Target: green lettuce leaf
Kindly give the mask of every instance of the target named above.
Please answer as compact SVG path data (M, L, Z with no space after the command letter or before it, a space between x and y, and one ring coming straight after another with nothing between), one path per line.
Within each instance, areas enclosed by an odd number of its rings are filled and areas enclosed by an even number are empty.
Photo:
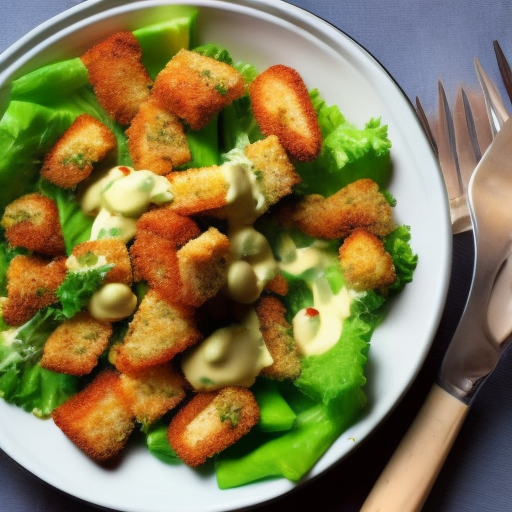
M40 367L40 360L44 344L49 336L59 324L51 309L41 310L28 322L22 326L13 334L7 330L0 333L0 396L7 402L18 406L41 417L46 417L50 415L52 410L77 392L79 380L75 377L53 372Z
M113 268L113 264L107 264L81 271L68 271L65 279L61 285L57 288L57 295L62 309L52 308L56 319L61 319L71 318L77 313L85 307L94 293L101 287L104 278L108 271Z
M69 256L73 248L78 244L89 240L94 220L94 218L85 214L76 198L74 191L63 189L45 180L40 180L39 185L39 192L54 200L57 206L61 226L65 244L66 252Z
M159 72L163 69L169 60L182 48L189 48L195 41L196 36L195 31L195 24L198 12L195 8L184 6L173 6L172 9L173 14L171 19L137 29L133 33L141 45L142 51L142 61L151 78L154 80ZM165 16L169 16L169 11Z
M391 143L387 137L387 125L381 125L380 119L370 119L362 130L348 122L336 106L327 106L316 89L310 93L319 121L323 138L323 145L319 158L313 162L297 163L296 169L304 181L297 187L297 192L303 194L317 193L327 197L331 195L348 184L362 178L370 178L377 182L380 188L385 188L388 184L392 170L390 155Z

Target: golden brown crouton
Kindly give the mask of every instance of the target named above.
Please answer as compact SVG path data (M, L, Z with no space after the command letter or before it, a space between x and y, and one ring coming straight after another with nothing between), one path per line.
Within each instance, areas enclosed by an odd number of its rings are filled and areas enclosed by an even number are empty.
M299 73L295 70L283 65L274 65L264 71L250 84L249 89L254 115L263 135L276 135L281 143L291 156L300 161L310 161L316 159L320 153L322 141L320 129L316 114L307 89Z
M179 302L181 297L181 283L179 271L176 246L174 242L153 234L145 232L142 232L137 235L135 240L130 249L130 253L132 261L135 281L146 281L150 287L156 290L167 300L174 302Z
M209 458L222 451L245 435L259 420L260 414L258 406L254 397L248 389L239 387L227 387L217 391L198 394L178 412L171 422L168 431L169 443L176 453L188 466L195 467L201 465Z
M114 283L122 283L130 286L133 282L131 263L127 247L121 240L112 238L110 239L103 239L83 242L73 248L71 255L76 258L79 265L86 266L94 266L101 257L105 258L105 264L112 264L115 266L108 271L103 280L103 284Z
M14 247L22 247L49 256L65 255L65 246L56 203L51 199L37 193L30 193L15 200L6 207L0 224L5 230L5 235L9 244Z
M289 287L288 286L288 282L282 274L278 272L271 280L266 283L265 287L265 291L276 294L276 295L285 296L287 295Z
M6 323L11 326L19 326L27 321L40 309L57 301L56 290L64 280L67 272L64 256L50 260L34 255L29 256L17 255L11 261L7 273L7 299L2 305L2 314Z
M97 321L85 312L79 312L72 318L59 325L47 340L44 346L41 362L42 367L55 372L79 376L88 375L97 364L99 356L105 351L112 334L112 328L111 324Z
M197 307L201 305L219 292L226 282L227 276L230 243L228 238L214 227L210 227L207 231L196 238L191 240L177 251L178 264L181 282L181 299L183 303Z
M63 188L71 188L87 178L91 174L94 164L102 160L109 152L115 148L117 143L114 135L108 128L95 118L87 114L80 114L56 143L45 157L41 171L41 176L51 182Z
M244 150L245 154L253 163L258 174L258 184L262 191L268 204L272 205L276 203L283 197L291 193L294 185L299 184L302 178L297 174L277 136L272 135L262 140L246 146Z
M333 195L327 198L314 194L306 196L296 204L292 206L288 205L282 208L278 214L279 221L286 226L295 226L310 236L327 239L336 239L345 237L358 227L363 227L377 236L384 236L390 233L394 228L392 217L392 208L373 180L369 179L361 179L346 186Z
M200 230L197 224L190 218L178 214L168 207L161 207L149 211L145 213L138 219L136 227L137 233L150 233L166 239L173 243L176 249L182 246L191 239L196 237L200 234Z
M143 299L131 322L123 343L116 346L113 356L114 363L121 372L131 374L140 369L164 363L171 360L177 353L181 352L201 339L201 335L196 328L193 309L184 306L172 304L164 299L160 294L153 290L149 290Z
M137 421L147 427L156 420L175 407L185 398L185 382L182 376L172 369L169 364L164 364L141 370L131 375L121 374L122 389Z
M301 365L299 357L293 337L292 328L286 320L285 315L286 310L282 304L276 297L266 296L261 298L256 306L256 311L260 324L260 329L266 345L274 361L272 365L266 367L261 370L260 375L278 380L291 379L295 379L300 375L301 369Z
M183 125L177 116L164 110L154 101L149 100L142 104L126 132L128 139L129 151L135 170L146 169L158 175L166 175L174 168L190 161L191 155Z
M245 88L243 76L230 65L192 51L182 49L171 59L167 65L157 76L152 91L152 97L168 111L176 115L187 122L192 129L197 130L207 125L216 113L243 95Z
M360 228L353 231L344 241L339 250L340 261L345 278L349 287L357 291L361 291L377 289L382 289L392 284L396 279L395 269L391 255L385 250L383 242L378 238L364 229Z
M76 446L91 458L99 462L105 461L116 455L122 450L135 426L132 413L122 393L120 377L117 373L109 370L104 370L83 390L58 407L51 413L55 423Z
M229 187L229 183L223 171L221 166L210 166L212 167L196 168L181 171L171 172L167 177L171 184L171 189L174 195L174 200L168 207L178 213L184 215L193 215L224 207L227 203L227 195Z
M140 45L134 35L130 32L118 32L97 44L82 55L81 60L88 70L89 80L101 105L112 119L123 125L129 124L137 112L141 104L149 98L152 81L141 62L142 52Z

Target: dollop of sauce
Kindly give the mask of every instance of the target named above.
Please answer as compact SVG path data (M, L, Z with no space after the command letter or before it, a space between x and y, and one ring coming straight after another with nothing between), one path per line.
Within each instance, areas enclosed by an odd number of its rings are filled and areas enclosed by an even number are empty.
M259 323L256 313L251 309L243 319L240 324L221 328L215 331L198 345L186 352L182 360L182 370L189 383L197 390L209 390L231 385L249 387L253 384L261 369L272 364L273 360L263 340L259 327Z
M102 321L108 321L115 322L130 316L135 311L137 304L137 297L132 291L130 287L122 283L109 283L104 285L92 295L87 307L91 315L96 319Z
M149 208L150 204L164 204L173 200L170 182L163 176L157 175L148 170L138 170L125 166L118 166L88 182L79 195L81 208L87 214L96 216L92 227L91 240L106 238L118 238L127 243L135 234L135 227L137 219Z
M251 304L258 299L268 281L274 277L278 269L277 263L267 240L264 236L252 227L243 227L230 231L229 237L230 243L230 261L225 292L231 298L243 304Z
M258 185L252 162L245 157L242 151L234 151L230 156L232 160L223 164L222 170L229 186L226 198L227 203L226 210L228 225L228 236L230 244L230 260L224 293L231 298L243 304L251 304L258 299L267 282L275 276L278 267L267 239L253 227L253 223L269 207Z
M279 265L283 270L294 275L307 275L307 281L312 290L313 298L313 306L300 310L295 316L292 321L293 332L298 351L305 356L316 355L324 353L337 343L342 333L344 320L350 316L350 308L354 295L347 287L342 287L337 293L333 292L324 271L333 261L333 256L322 247L314 246L291 250L289 240L286 245L287 251L287 258Z

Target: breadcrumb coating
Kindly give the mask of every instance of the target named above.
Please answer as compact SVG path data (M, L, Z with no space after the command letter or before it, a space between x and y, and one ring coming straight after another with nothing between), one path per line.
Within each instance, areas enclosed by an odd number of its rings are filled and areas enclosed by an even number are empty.
M291 156L300 161L311 161L317 158L321 152L322 139L318 120L306 86L300 74L292 68L279 64L270 67L258 75L249 87L253 113L261 130L264 135L276 135L283 146Z
M226 387L216 391L196 394L177 414L170 423L168 430L169 443L176 453L188 466L195 467L201 465L214 455L222 451L248 433L253 426L259 421L260 415L259 408L253 395L248 389L239 387Z
M211 227L205 232L188 242L177 252L178 265L181 283L181 302L191 306L198 307L217 294L226 283L227 277L230 244L227 236L219 232L216 228Z
M135 170L147 169L158 175L166 175L174 168L190 161L191 155L183 125L177 116L164 110L154 101L149 100L142 104L126 132L128 139L129 151Z
M392 217L392 208L373 180L369 179L360 179L346 186L333 195L327 198L316 194L306 196L296 204L284 206L278 213L278 219L285 226L291 227L295 226L310 236L326 239L335 239L347 237L355 228L362 227L377 236L384 236L390 233L394 228L394 223Z
M65 255L65 245L57 207L55 201L38 193L33 193L22 196L6 206L0 225L5 229L5 235L10 247L22 247L41 254L49 256Z
M79 312L72 318L65 321L56 328L45 343L41 363L42 367L55 372L78 376L89 374L97 364L99 356L105 351L113 331L111 324L98 321L85 312Z
M43 178L65 189L69 189L74 187L89 176L93 170L94 165L105 158L109 152L116 148L117 142L114 134L103 124L89 114L82 114L77 117L52 148L45 156L40 173Z
M76 257L79 262L83 259L87 259L90 257L104 257L107 264L112 264L115 266L107 272L103 280L103 284L114 283L122 283L131 286L133 282L132 267L130 258L127 247L121 240L112 238L105 239L86 241L75 246L72 251L71 256Z
M174 114L185 121L194 130L199 130L208 124L218 112L243 95L245 91L245 84L243 76L230 65L182 48L169 62L156 78L151 95L165 110Z
M227 203L227 195L229 187L229 183L223 171L221 166L213 166L209 167L195 168L177 172L172 172L166 176L171 184L171 189L174 195L174 199L169 208L182 215L194 215L204 213L224 207Z
M340 261L344 276L349 287L357 291L361 291L377 289L384 289L396 281L396 275L393 260L390 254L385 250L383 242L378 238L364 229L358 228L351 233L344 241L339 250Z
M55 423L70 440L81 450L95 461L102 462L110 459L122 451L134 428L135 424L131 410L127 404L122 391L120 378L118 374L110 370L104 370L84 389L56 408L52 413L52 417Z
M138 219L136 227L137 233L149 233L163 238L172 242L176 250L193 238L199 236L200 230L196 222L190 218L179 214L172 210L172 208L166 206L151 210L146 212Z
M2 304L2 315L8 326L19 326L31 319L38 310L57 302L57 289L64 280L67 272L64 257L57 257L51 260L35 255L17 255L11 261L7 273L7 297Z
M186 396L185 388L186 384L184 378L173 369L170 364L164 364L142 369L130 375L121 374L121 382L123 392L137 421L146 426L151 424L180 403Z
M278 380L290 379L293 380L299 376L301 371L301 364L293 336L292 328L285 318L286 309L278 298L270 296L263 296L256 305L256 311L260 324L260 329L266 345L273 359L273 364L261 370L260 375L266 377Z
M131 32L118 32L95 45L81 56L81 60L88 70L89 80L102 107L112 119L122 125L128 125L135 116L141 104L149 98L152 81L141 61L142 51L139 43Z
M271 135L266 138L246 146L244 150L245 155L251 160L255 167L259 177L258 181L258 185L261 189L269 206L274 204L287 195L292 193L294 185L300 183L301 179L290 161L284 148L276 135Z
M196 326L194 309L170 303L154 290L149 290L144 297L130 324L123 343L115 346L113 356L114 363L121 372L129 374L144 368L168 362L177 354L199 341L202 337Z

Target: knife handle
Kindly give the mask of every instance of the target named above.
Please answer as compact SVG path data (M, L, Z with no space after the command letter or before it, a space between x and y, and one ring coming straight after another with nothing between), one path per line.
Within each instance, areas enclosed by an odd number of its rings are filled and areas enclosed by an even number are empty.
M362 507L360 512L415 512L421 509L454 442L469 410L469 406L451 395L435 383L417 416L374 486Z

